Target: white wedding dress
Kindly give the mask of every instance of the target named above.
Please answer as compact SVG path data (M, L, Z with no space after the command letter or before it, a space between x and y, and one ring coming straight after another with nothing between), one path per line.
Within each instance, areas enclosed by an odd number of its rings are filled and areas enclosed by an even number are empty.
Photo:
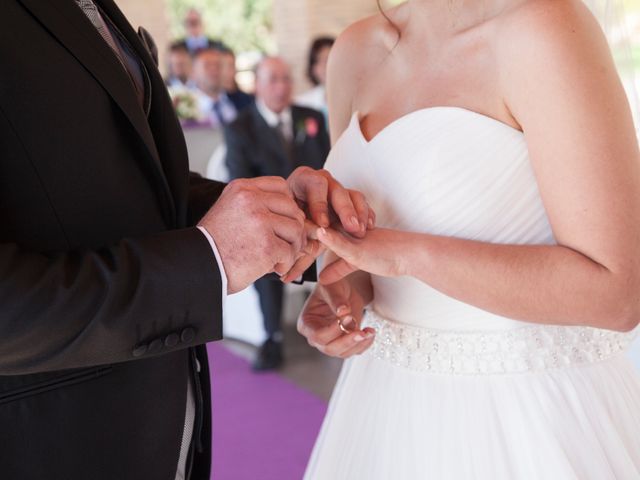
M624 353L634 335L583 327L546 326L521 322L498 316L448 297L413 278L384 278L373 276L374 299L363 321L378 331L373 348L345 362L304 479L313 480L629 480L640 479L640 379ZM377 212L377 224L382 227L507 244L554 244L554 240L531 167L523 133L490 117L460 108L436 107L419 110L394 121L369 142L362 134L357 113L333 149L326 166L344 185L362 191Z

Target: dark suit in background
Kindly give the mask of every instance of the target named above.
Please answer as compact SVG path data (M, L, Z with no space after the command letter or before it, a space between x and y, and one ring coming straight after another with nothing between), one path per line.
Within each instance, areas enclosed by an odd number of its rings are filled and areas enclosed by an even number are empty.
M254 104L255 100L254 96L243 91L238 89L233 92L227 92L227 96L233 104L238 112L240 112L246 108Z
M112 0L95 0L141 61L149 95L146 112L139 103L130 79L115 55L73 0L4 0L0 17L0 63L4 72L0 87L0 478L22 480L174 480L184 427L187 381L193 381L196 415L190 456L194 479L209 479L210 447L209 373L204 342L221 338L221 275L207 239L193 226L220 194L224 185L189 176L185 142L160 74L143 44Z
M322 113L303 107L291 106L291 116L292 124L291 139L288 143L276 128L269 125L254 103L239 114L236 120L225 128L225 137L227 149L226 163L231 179L265 176L280 176L285 178L298 166L307 166L317 169L322 169L330 148L330 143L326 130ZM275 339L281 335L284 285L280 282L272 281L265 278L259 280L254 284L258 292L264 320L264 326L269 339Z

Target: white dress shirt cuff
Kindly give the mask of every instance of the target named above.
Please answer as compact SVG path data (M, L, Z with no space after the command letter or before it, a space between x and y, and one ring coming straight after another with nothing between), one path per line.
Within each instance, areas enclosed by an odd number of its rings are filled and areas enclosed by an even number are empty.
M198 226L197 227L203 234L208 241L210 245L215 256L216 261L218 265L221 276L222 284L222 298L223 312L224 310L224 306L227 296L227 286L228 282L226 274L223 263L216 245L214 240L207 230L204 227Z

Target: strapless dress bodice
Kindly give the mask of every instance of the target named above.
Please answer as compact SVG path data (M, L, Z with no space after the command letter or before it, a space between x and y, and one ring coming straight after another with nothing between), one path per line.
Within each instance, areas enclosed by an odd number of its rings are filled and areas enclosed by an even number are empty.
M412 278L372 277L375 298L362 322L378 332L370 349L345 361L305 475L305 480L469 479L488 480L615 480L640 478L640 382L635 370L623 353L634 334L600 329L521 322L487 312L455 300ZM345 185L362 191L376 210L378 226L505 244L554 244L554 238L536 183L523 134L499 121L464 109L447 107L422 109L396 120L368 142L362 133L357 113L332 151L326 167Z
M363 192L376 212L379 227L506 244L554 244L554 238L536 183L523 133L495 119L458 107L433 107L416 111L402 117L390 124L369 141L363 136L357 111L329 155L326 167L344 185ZM458 330L504 329L521 326L521 322L495 315L447 296L411 277L386 278L373 276L375 295L373 307L383 317L417 326Z

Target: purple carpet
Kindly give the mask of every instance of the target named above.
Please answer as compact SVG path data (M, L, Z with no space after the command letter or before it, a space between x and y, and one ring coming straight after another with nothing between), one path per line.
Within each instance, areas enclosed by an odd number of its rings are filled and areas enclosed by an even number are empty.
M327 407L325 402L275 373L254 374L246 361L233 354L219 343L208 344L212 381L213 423L213 441L212 480L301 480Z

